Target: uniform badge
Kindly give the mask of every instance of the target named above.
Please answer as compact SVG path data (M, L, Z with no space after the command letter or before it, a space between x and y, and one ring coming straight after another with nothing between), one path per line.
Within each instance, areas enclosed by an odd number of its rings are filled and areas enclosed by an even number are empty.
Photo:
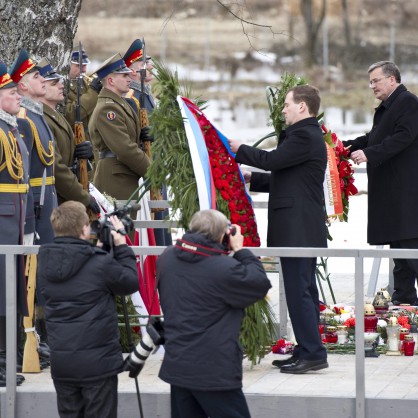
M111 121L115 119L116 117L116 113L112 111L109 111L106 116L108 120L112 120Z

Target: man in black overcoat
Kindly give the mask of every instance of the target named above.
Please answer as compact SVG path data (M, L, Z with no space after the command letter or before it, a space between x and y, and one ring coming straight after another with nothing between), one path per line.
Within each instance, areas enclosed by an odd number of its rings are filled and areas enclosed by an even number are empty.
M344 141L345 147L350 146L351 157L356 164L367 162L368 186L368 221L367 242L372 245L388 245L392 248L418 249L418 224L417 220L418 202L418 98L407 90L401 82L401 76L398 68L393 62L381 61L370 66L368 70L371 88L376 98L381 101L375 112L372 130L365 135L349 141ZM395 305L405 303L413 305L418 304L415 282L418 275L418 259L394 259L394 291L391 299Z
M236 152L236 162L262 169L272 173L245 173L246 180L250 179L250 191L269 192L267 246L272 247L327 247L323 185L327 161L326 148L322 133L316 117L320 104L319 91L314 87L306 85L290 89L286 96L283 112L288 128L282 132L277 148L270 152L242 144L236 140L229 140L232 152ZM328 367L326 350L322 344L318 328L319 316L319 299L315 276L316 258L299 258L281 257L284 284L289 313L298 346L290 359L281 361L276 360L273 364L281 368L281 372L299 374Z

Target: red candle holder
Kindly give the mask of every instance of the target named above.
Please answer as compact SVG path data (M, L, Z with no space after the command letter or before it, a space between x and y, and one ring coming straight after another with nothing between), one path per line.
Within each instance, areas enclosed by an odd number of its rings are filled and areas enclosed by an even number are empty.
M403 343L403 347L404 355L407 356L412 356L414 355L415 347L415 342L412 335L405 335L404 338Z

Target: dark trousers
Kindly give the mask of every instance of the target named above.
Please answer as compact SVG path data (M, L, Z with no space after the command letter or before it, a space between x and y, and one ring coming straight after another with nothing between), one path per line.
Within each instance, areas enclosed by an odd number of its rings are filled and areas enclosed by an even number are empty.
M56 390L58 411L60 418L117 418L117 397L118 377L116 375L107 378L89 382L77 383L61 382L54 379L54 385Z
M154 234L157 246L168 246L172 245L172 240L171 231L167 229L154 228ZM158 211L154 213L154 220L164 220L169 214L168 209L163 211ZM167 189L165 185L163 185L161 191L163 199L167 201Z
M311 360L321 360L327 357L326 350L321 341L319 330L319 296L317 287L315 274L316 264L316 258L290 258L282 257L280 260L282 268L284 285L289 314L292 324L299 351L298 355L300 359Z
M171 385L171 418L251 418L245 397L241 389L222 391L201 391L182 388Z
M418 277L418 259L394 259L394 264L395 264L393 272L394 276L394 291L391 299L400 303L405 303L413 305L417 303L417 294L415 284ZM418 238L413 238L415 239L401 240L390 243L390 248L403 249L418 249Z

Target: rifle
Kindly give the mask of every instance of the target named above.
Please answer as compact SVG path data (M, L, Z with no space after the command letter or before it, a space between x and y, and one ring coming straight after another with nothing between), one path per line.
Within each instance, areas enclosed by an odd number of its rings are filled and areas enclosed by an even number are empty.
M79 74L77 78L77 99L75 111L76 111L76 117L74 129L75 139L75 144L78 145L86 140L84 127L81 119L80 102L81 96L81 92L83 85L82 62L82 45L79 41ZM86 159L78 159L78 168L77 173L81 184L84 190L88 191L88 168Z
M74 126L74 130L75 144L77 145L85 141L86 141L84 126L83 122L81 120L80 101L81 97L81 91L83 87L83 75L82 70L83 62L82 45L79 41L79 74L77 78L77 98L75 111L76 113L76 118ZM89 191L88 168L88 160L79 158L76 163L76 174L81 185L84 190ZM87 212L89 216L90 221L97 220L97 215L91 209L87 208Z
M37 258L36 254L31 254L27 256L26 270L25 274L28 278L27 291L27 301L29 316L23 318L23 323L26 335L26 340L24 348L22 370L23 373L40 373L40 363L38 349L38 340L35 332L35 328L33 323L34 311L34 301L36 284L36 280Z
M143 63L143 67L140 71L141 81L141 92L140 103L139 116L141 130L142 129L149 126L148 112L145 106L145 89L146 67L146 50L145 41L142 37L143 53L142 59ZM163 200L163 198L160 190L153 187L151 187L150 192L150 200ZM144 145L145 152L152 162L151 141L145 141ZM151 212L163 211L163 208L152 208Z

